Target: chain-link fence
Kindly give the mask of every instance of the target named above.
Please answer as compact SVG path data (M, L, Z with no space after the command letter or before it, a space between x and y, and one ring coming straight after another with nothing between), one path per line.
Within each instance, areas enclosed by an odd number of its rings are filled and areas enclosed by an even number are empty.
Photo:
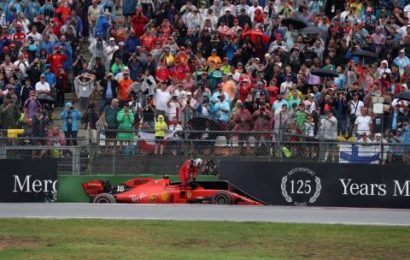
M0 159L22 159L24 162L24 159L35 159L39 160L48 159L53 159L57 160L58 172L64 174L80 175L80 173L85 171L85 167L87 167L88 163L88 156L81 152L81 147L77 146L56 147L48 146L41 146L37 145L29 146L17 146L0 146Z
M166 131L165 136L159 138L153 131L117 131L108 135L103 131L97 132L94 139L85 140L81 138L76 139L78 145L68 145L46 139L33 139L20 137L12 138L0 138L0 158L5 159L17 158L22 159L38 159L53 158L57 160L59 173L78 174L175 174L186 159L200 157L215 165L222 160L253 160L299 162L367 163L388 164L410 164L410 144L401 144L397 138L385 139L361 139L349 142L345 140L335 141L329 141L319 140L307 135L283 133L278 139L273 131L268 132L260 131L211 131L187 130L171 131ZM212 167L204 169L204 174L216 174ZM118 136L125 133L130 134L131 139L122 139Z
M236 109L231 112L225 119L221 119L212 114L204 115L197 113L188 113L182 112L178 114L159 111L142 112L141 120L135 123L136 128L143 130L154 131L155 121L159 114L163 115L168 125L178 126L184 129L203 131L209 130L216 131L272 131L277 135L281 135L285 133L295 133L315 137L319 134L321 129L328 131L333 131L337 135L350 137L356 135L360 135L365 131L369 135L380 133L385 136L390 131L394 132L398 129L406 127L409 123L410 118L401 114L394 120L391 113L377 114L372 115L368 114L355 113L349 114L345 113L341 114L336 113L328 114L310 113L306 111L298 109L292 110L285 109L274 113L273 111L256 109L255 111ZM326 125L327 120L335 123L330 126ZM366 124L362 123L366 120Z
M143 115L132 124L125 125L121 123L115 127L104 126L100 129L84 129L79 121L78 131L62 131L56 128L40 131L30 128L0 130L0 143L2 158L54 158L58 160L59 171L75 174L131 174L138 173L161 174L175 174L186 159L200 156L215 163L224 159L251 160L270 160L300 162L334 162L389 163L409 163L410 128L407 117L390 118L384 115L364 116L349 115L338 117L331 114L321 115L309 114L299 110L291 111L285 110L275 114L269 111L256 110L252 113L238 110L225 120L220 120L207 116L182 113L179 118L156 111L148 117ZM158 118L159 113L165 116L160 128Z

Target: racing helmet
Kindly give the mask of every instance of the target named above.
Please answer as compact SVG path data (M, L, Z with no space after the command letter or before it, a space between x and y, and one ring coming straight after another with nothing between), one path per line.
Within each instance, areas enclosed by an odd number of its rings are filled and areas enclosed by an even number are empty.
M196 167L201 167L203 164L203 160L199 158L197 158L193 160L193 166Z

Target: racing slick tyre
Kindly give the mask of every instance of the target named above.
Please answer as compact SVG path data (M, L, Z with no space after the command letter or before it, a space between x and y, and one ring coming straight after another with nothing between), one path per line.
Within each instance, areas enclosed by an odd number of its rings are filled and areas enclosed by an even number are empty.
M102 193L98 195L94 198L93 203L116 203L116 201L114 197L110 194L106 193Z
M212 201L213 204L228 205L233 203L233 201L229 193L225 192L218 192L213 196Z

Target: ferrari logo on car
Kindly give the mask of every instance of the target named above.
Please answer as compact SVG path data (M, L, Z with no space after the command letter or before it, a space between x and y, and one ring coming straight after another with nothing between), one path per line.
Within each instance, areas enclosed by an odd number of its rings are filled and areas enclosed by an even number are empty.
M154 194L150 196L150 200L151 202L155 202L156 200L156 194L155 196Z
M170 200L170 194L166 192L163 192L160 197L161 201L164 202L169 202Z
M191 198L192 194L191 192L187 192L186 196L187 194L187 198Z

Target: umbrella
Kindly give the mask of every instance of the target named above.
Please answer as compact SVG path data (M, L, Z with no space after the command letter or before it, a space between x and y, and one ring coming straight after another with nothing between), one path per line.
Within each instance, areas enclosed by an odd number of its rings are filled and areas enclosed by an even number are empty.
M306 22L302 19L298 17L289 17L291 18L286 18L281 21L282 25L287 26L291 25L291 23L296 30L302 29L308 26Z
M367 62L372 62L377 61L378 57L379 56L375 53L370 51L364 50L359 50L351 53L352 56L357 56L361 58Z
M211 119L204 117L195 117L191 119L186 123L191 127L192 130L197 131L204 131L203 133L190 133L189 135L189 139L196 139L201 138L202 134L206 132L205 131L206 128L210 131L221 131L221 124ZM216 133L212 133L209 135L210 139L215 139L218 134Z
M310 26L311 27L307 27L301 30L302 34L314 34L312 35L318 34L322 34L326 32L322 29L318 27Z
M331 77L338 77L339 75L335 72L331 70L325 69L313 69L311 72L312 75L315 75L321 77L326 77L324 78Z
M218 29L219 34L226 37L231 37L235 35L235 34L234 30L230 28L227 26L220 26Z
M247 31L242 34L242 38L249 36L251 41L255 44L257 44L259 37L261 37L264 44L268 44L269 42L269 37L262 32L258 30L257 30L252 29Z
M410 92L406 91L407 92L402 92L396 95L395 97L401 100L409 101L410 103Z

